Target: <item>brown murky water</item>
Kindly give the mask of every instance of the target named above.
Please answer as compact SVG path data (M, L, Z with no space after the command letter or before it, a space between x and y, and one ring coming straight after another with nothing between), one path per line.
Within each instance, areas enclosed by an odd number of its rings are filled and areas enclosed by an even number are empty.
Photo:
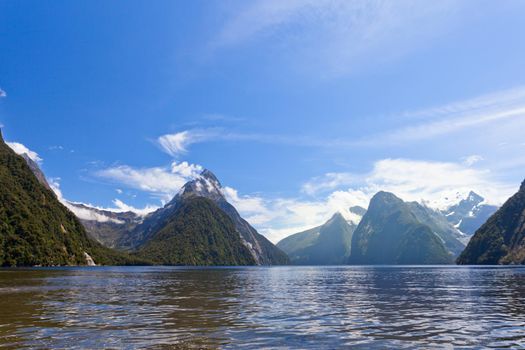
M474 268L458 267L287 267L211 268L134 267L98 267L92 268L18 269L0 269L0 348L123 348L127 349L142 348L338 348L352 346L358 348L437 348L468 347L525 348L525 268L499 267Z

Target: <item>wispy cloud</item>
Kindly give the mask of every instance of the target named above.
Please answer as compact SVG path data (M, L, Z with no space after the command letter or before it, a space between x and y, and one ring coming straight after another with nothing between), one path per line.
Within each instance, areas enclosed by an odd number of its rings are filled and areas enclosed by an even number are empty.
M7 93L2 89L0 87L0 98L3 98L7 97Z
M170 200L180 189L186 182L196 177L203 169L201 166L184 162L173 162L170 167L135 168L125 165L112 167L96 171L95 176L105 179L117 184L149 193L158 196L164 201Z
M464 164L469 167L485 159L482 156L478 155L471 155L466 157L465 157L462 159Z
M197 143L206 141L212 139L216 136L215 132L211 130L197 130L187 130L171 134L162 135L157 139L158 143L163 150L170 155L174 157L187 152L187 148L191 145Z
M37 163L41 163L42 162L42 158L34 151L30 150L29 148L22 144L17 142L6 142L7 145L16 153L20 155L26 154L30 159Z
M295 63L300 62L318 66L317 69L329 75L338 75L345 74L370 61L384 61L399 57L420 47L452 27L454 16L461 4L456 1L423 2L412 0L403 0L394 2L383 0L356 0L352 1L340 0L294 0L290 1L274 0L262 0L242 3L240 7L233 10L231 15L211 43L214 49L229 48L246 44L258 40L270 40L280 47L279 53L284 56L292 56ZM295 35L300 30L301 36Z
M321 138L310 135L298 135L270 134L232 131L225 128L200 128L183 130L175 133L160 136L157 141L163 151L175 157L187 153L190 146L199 143L223 141L250 142L285 145L297 147L312 147L326 149L337 149L344 150L354 148L371 147L375 148L396 145L404 145L417 142L428 142L432 140L466 131L470 133L490 127L493 133L501 128L503 136L508 136L508 129L502 129L503 123L508 122L520 123L525 128L525 87L518 87L452 103L420 110L403 112L391 115L373 117L377 122L373 125L383 125L382 121L395 121L398 126L378 132L370 131L359 137L333 137ZM515 130L522 130L514 125Z
M390 116L387 118L400 120L405 125L364 137L357 141L355 145L370 146L380 146L401 144L411 142L424 141L466 130L471 131L480 128L485 128L491 125L498 125L507 121L520 121L525 128L525 88L521 87L499 92L442 106Z
M163 151L174 157L187 153L189 146L200 143L223 141L236 141L287 145L305 147L326 147L331 141L318 139L311 137L290 135L268 134L230 131L224 128L209 128L201 129L189 129L170 134L163 135L157 138L157 142Z

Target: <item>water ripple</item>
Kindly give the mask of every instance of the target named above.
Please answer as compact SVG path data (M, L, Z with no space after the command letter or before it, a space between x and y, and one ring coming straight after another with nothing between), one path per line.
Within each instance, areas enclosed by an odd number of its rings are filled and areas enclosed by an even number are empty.
M465 267L384 267L306 267L228 268L114 267L17 270L0 270L0 347L33 348L123 348L127 349L142 348L162 349L183 348L337 348L345 347L367 348L525 348L525 269L508 267L469 268Z

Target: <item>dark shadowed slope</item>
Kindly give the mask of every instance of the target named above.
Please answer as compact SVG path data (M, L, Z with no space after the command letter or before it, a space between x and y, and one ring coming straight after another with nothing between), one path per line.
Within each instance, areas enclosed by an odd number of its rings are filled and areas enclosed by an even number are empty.
M518 192L514 195L494 214L478 229L463 252L457 260L458 264L525 264L525 180L521 185Z
M435 234L429 226L420 222L417 217L411 210L409 205L391 193L379 192L372 199L366 213L353 234L351 253L349 263L354 264L448 264L453 262L453 257L447 250L441 239Z
M88 263L87 254L98 264L123 264L133 262L127 255L114 252L89 239L83 227L74 214L60 203L53 192L39 181L23 158L14 153L4 142L0 133L0 265L4 266L59 265L84 265Z
M255 265L255 260L249 250L243 243L240 236L235 228L233 221L211 200L201 197L195 197L182 200L177 203L175 210L161 229L153 234L140 248L138 254L142 257L166 265Z

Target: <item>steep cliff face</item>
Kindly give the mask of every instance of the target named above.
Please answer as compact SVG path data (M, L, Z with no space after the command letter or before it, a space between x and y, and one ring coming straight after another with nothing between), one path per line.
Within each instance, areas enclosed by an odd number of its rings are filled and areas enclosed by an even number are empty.
M372 199L366 213L353 234L351 253L349 263L354 264L448 264L453 262L453 256L446 248L441 238L435 234L429 226L419 221L418 216L413 213L409 205L391 193L379 192Z
M0 266L65 265L86 265L91 261L86 258L86 254L99 264L122 264L132 262L126 255L114 252L100 245L88 237L83 227L73 213L60 203L54 193L34 175L33 171L23 157L16 154L4 142L0 132Z
M458 264L525 264L525 180L521 185L518 192L514 195L494 214L478 229L463 252L459 257L457 261Z

